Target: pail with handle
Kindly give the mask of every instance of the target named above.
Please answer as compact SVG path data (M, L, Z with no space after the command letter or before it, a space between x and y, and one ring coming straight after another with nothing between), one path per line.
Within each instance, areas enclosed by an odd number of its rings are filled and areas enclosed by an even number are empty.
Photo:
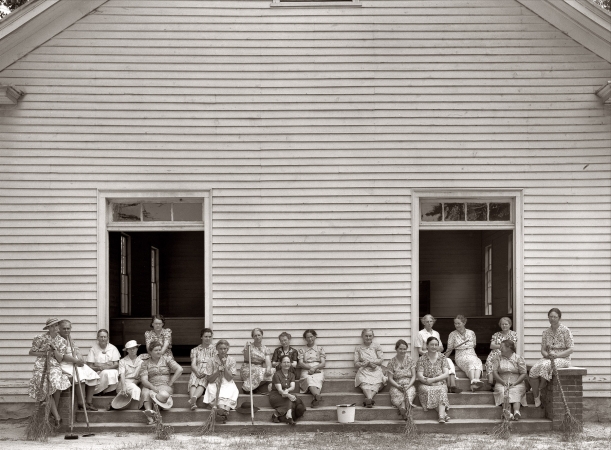
M355 404L344 404L342 405L337 405L337 415L339 423L353 423L355 420L355 412L356 408Z

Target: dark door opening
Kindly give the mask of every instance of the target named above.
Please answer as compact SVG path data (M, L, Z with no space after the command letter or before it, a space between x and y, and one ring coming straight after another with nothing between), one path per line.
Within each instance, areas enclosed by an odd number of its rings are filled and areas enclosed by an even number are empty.
M144 344L144 332L150 329L151 315L160 314L166 317L166 328L172 328L173 350L175 358L188 357L191 348L200 343L199 330L204 327L205 304L204 251L204 232L109 232L109 295L110 341L120 349L128 340L135 339L140 344ZM146 352L145 347L141 346L140 353Z
M477 340L476 353L484 359L490 351L489 346L492 335L499 330L498 323L501 317L510 317L513 321L513 287L514 283L513 266L513 230L420 230L420 266L419 307L420 317L430 313L437 319L435 328L440 334L445 348L449 334L454 330L453 318L460 314L468 318L467 327L475 332Z

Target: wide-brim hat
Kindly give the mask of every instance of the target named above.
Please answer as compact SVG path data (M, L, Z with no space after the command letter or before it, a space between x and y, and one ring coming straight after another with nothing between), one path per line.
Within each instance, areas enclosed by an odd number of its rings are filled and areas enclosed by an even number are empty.
M43 329L43 330L47 330L49 327L59 323L61 321L57 318L49 318L46 322L45 326Z
M236 410L237 412L243 414L250 414L251 412L251 402L249 401L245 401L247 402L243 402ZM253 412L257 412L260 408L253 406Z
M119 394L112 400L111 404L112 408L116 410L122 410L127 408L130 404L132 399L131 395L127 394L125 395Z
M151 399L158 405L163 409L168 409L172 408L173 404L173 400L171 395L166 391L162 391L158 393L152 392L150 394ZM164 403L160 400L164 400L165 395L167 395L167 398ZM161 396L161 399L158 399L157 396Z
M124 349L123 347L123 351L125 351L131 348L135 347L139 347L140 343L139 345L136 340L131 340L126 343Z

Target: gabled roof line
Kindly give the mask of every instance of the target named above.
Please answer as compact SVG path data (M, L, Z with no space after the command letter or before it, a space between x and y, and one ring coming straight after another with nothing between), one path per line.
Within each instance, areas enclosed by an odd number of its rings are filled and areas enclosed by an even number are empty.
M0 21L0 40L4 37L17 29L52 6L60 0L31 0L1 20Z

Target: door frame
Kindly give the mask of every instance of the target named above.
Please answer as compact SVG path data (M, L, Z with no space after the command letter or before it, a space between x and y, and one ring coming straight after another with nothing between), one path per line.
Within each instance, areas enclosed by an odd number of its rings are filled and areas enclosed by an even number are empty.
M212 217L212 189L205 191L181 190L148 191L144 190L98 190L97 227L97 323L98 329L109 329L109 294L108 290L109 272L108 262L109 258L109 231L131 232L144 231L204 231L204 274L205 286L204 295L205 327L212 327L213 322L212 295ZM158 224L154 222L110 224L110 205L112 201L121 200L166 200L177 198L190 198L203 199L203 224L183 223L178 222Z
M523 190L510 189L482 190L475 189L449 190L436 189L422 190L412 190L412 210L411 219L412 253L411 276L411 323L412 337L415 338L420 328L419 295L419 284L420 280L419 269L420 260L419 255L420 243L420 203L422 199L482 199L503 199L512 198L514 219L511 225L490 225L483 227L480 221L472 224L459 223L454 224L444 223L442 227L424 226L425 229L452 230L485 229L504 229L513 230L513 247L514 289L513 328L518 334L517 352L522 356L524 351L523 284L524 269L523 250L524 238L523 215ZM413 345L412 352L414 358L418 357Z

